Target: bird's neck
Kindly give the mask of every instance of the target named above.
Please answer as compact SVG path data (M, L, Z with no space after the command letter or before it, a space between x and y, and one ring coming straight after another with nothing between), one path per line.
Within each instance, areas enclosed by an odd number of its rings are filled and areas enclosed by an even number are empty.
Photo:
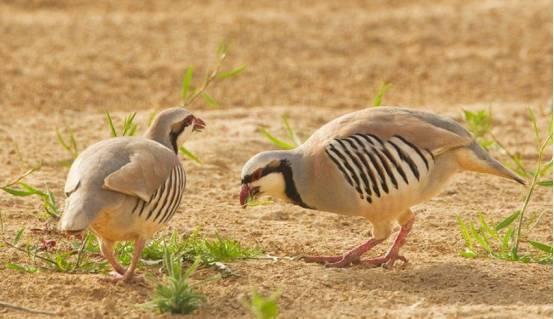
M172 137L169 133L159 129L155 126L151 126L145 133L144 136L145 138L153 140L163 145L171 150L177 154L177 136Z

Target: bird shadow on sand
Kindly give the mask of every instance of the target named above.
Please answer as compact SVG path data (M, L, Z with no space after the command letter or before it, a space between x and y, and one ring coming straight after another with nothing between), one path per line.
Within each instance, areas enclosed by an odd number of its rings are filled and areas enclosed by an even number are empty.
M422 266L409 265L404 269L387 270L383 269L366 269L359 267L349 268L350 271L340 270L330 270L327 279L338 283L342 281L356 283L361 289L374 290L397 291L415 296L437 304L454 304L462 302L468 304L509 305L520 303L531 304L548 304L552 302L552 286L539 289L545 280L552 282L552 268L547 266L525 265L515 268L508 265L495 264L487 265L486 270L481 270L484 264L472 265L448 262ZM526 271L526 267L534 267L533 270ZM545 267L544 271L539 268L538 272L536 267Z

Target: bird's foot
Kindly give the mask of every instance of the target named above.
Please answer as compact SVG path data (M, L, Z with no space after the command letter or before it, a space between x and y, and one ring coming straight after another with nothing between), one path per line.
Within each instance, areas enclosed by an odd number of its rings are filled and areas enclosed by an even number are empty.
M352 264L356 264L360 262L360 255L356 254L344 254L346 255L334 256L306 256L302 258L305 262L313 262L323 264L328 267L332 267L341 268L350 266Z
M399 260L403 262L404 265L408 263L407 259L403 256L398 254L398 252L391 252L382 257L378 257L361 261L363 265L370 267L377 267L381 266L387 269L391 269L394 265L395 262Z
M139 275L140 276L134 275L135 274L125 272L122 274L117 271L111 271L108 276L101 278L101 280L107 282L116 284L119 283L127 283L144 282L144 277Z

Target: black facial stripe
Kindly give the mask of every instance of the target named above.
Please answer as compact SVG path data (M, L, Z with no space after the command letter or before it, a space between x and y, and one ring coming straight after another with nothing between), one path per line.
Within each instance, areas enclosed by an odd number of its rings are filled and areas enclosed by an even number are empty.
M241 183L246 184L250 183L272 173L279 173L283 176L285 183L285 193L291 202L304 208L313 209L303 201L298 191L294 182L292 169L288 160L281 160L278 165L269 165L263 168L262 172L258 178L254 179L252 174L247 175L242 179Z
M185 129L191 123L187 124L186 122L188 118L188 116L181 124L176 131L170 131L170 136L169 136L171 144L175 153L178 153L178 149L177 140L179 136Z

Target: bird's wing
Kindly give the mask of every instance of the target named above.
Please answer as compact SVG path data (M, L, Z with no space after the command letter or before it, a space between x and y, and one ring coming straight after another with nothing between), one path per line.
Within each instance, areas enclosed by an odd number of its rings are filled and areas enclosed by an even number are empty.
M358 134L367 134L375 136L383 141L387 141L394 137L401 138L420 149L427 150L436 156L453 149L469 145L473 140L472 136L460 125L451 119L425 112L402 108L380 107L381 108L368 109L348 114L328 123L318 130L308 142L322 153L330 141L337 138L346 138Z
M137 196L145 201L149 200L152 194L165 182L176 165L180 165L177 156L168 149L160 144L154 143L138 143L129 145L129 162L109 175L105 178L103 187L110 190L133 196Z

